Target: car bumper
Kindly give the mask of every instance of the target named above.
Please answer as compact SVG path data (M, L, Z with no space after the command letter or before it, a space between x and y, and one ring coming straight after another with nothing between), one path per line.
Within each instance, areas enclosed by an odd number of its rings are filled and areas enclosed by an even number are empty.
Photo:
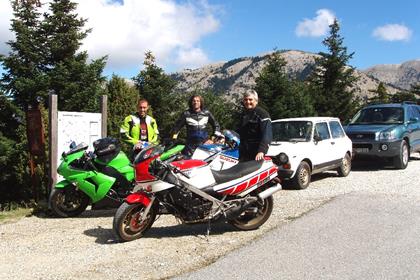
M392 142L353 142L353 155L357 157L358 156L365 156L386 157L392 157L400 155L401 144L402 140L397 140Z
M278 169L278 177L282 178L287 179L291 178L294 173L294 171L292 170L287 170L279 168Z

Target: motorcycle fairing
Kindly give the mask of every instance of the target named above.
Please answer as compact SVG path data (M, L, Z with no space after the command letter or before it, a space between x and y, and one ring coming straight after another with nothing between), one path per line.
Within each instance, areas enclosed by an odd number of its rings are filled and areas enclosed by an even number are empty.
M144 160L140 162L135 164L135 172L136 182L152 181L157 179L155 177L149 173L149 168L150 162L151 162L158 157L159 157L159 155L155 155L157 156L147 158Z
M246 191L252 188L257 186L262 183L277 176L277 167L269 161L264 163L259 169L247 175L228 182L216 185L214 188L215 191L224 195L235 195Z
M172 162L171 164L179 169L183 171L186 171L193 168L201 167L207 165L207 164L205 161L193 159L188 159L190 160L183 160Z
M150 204L151 200L147 194L143 192L139 191L140 192L133 193L127 196L125 200L128 204L141 204L145 206L146 207Z
M66 180L63 180L57 183L56 184L54 187L57 189L62 189L72 184L70 181Z

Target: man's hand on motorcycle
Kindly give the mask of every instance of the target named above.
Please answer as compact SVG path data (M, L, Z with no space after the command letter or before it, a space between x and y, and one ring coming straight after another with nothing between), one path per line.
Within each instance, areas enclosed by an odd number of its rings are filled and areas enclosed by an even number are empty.
M258 160L263 160L264 158L264 153L260 152L258 153L257 154L255 158L255 160L260 161Z
M134 145L133 150L140 150L142 148L143 144L143 142L141 141L139 141Z

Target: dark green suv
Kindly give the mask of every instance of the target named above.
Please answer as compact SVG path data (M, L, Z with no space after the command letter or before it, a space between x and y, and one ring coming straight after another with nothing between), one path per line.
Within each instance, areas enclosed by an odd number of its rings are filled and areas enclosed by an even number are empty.
M346 133L353 143L353 153L356 157L361 156L368 156L386 158L392 159L395 167L399 169L405 169L408 164L410 153L420 152L420 106L409 102L404 102L400 104L378 104L365 107L359 111L345 128Z

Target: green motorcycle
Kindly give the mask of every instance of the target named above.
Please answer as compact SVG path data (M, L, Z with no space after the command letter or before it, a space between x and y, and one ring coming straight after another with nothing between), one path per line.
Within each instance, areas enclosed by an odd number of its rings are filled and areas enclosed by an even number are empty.
M117 207L123 202L125 197L132 192L136 184L136 173L135 168L121 148L117 139L106 137L93 142L94 152L87 152L88 144L82 143L77 145L73 142L70 146L70 150L62 153L62 159L57 171L64 179L56 184L51 193L49 199L49 207L55 216L62 217L72 217L80 215L92 202L92 209L97 209L105 206L110 207ZM160 155L161 160L168 161L176 156L185 147L182 145L177 145L167 150Z

